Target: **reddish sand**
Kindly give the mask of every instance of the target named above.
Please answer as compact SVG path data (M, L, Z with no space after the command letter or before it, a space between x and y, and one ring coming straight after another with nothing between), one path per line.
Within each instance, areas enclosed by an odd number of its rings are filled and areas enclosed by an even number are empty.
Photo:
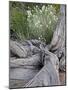
M64 72L59 72L60 81L61 85L66 85L66 73Z

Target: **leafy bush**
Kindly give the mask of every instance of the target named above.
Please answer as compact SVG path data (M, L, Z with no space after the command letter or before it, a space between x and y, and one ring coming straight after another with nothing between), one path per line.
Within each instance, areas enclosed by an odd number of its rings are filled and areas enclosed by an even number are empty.
M19 4L17 4L13 7L11 7L10 18L10 29L14 32L16 33L17 37L19 37L20 40L24 40L27 36L27 14L24 10L20 8L22 6L15 6ZM14 4L13 2L12 5Z
M45 43L50 43L53 33L55 29L58 18L58 13L56 13L57 9L55 9L59 6L49 5L44 4L46 5L33 4L31 5L32 4L27 4L21 3L21 4L17 2L18 3L13 4L15 3L12 3L10 11L10 28L13 32L17 33L16 34L18 38L19 36L20 40L29 39L39 39L45 41L47 42ZM59 11L59 8L58 9Z
M48 6L43 5L41 9L37 6L33 8L35 9L33 10L34 12L33 14L29 9L27 12L28 14L28 18L27 18L29 25L29 30L31 38L35 38L40 39L45 41L45 39L48 44L51 40L53 32L55 28L55 26L57 22L58 18L56 14L56 10L54 9L52 5L48 5Z

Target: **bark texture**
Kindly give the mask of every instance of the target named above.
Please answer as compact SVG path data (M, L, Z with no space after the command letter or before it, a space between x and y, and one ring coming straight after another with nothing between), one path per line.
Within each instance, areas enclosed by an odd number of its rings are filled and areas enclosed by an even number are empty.
M65 5L61 5L60 10L60 11L62 14L62 15L59 19L55 32L54 32L52 40L49 46L45 43L39 40L32 40L34 39L30 40L27 40L23 42L20 42L22 43L16 41L10 40L10 62L9 60L10 66L10 71L9 75L10 81L10 88L27 87L31 87L46 86L61 85L60 82L61 80L62 82L61 77L59 80L59 70L63 71L64 73L66 70L65 59L66 55L65 50L65 31L66 33L65 24L66 26L65 19ZM63 79L64 81L63 86L65 83L65 76L64 74L64 79Z

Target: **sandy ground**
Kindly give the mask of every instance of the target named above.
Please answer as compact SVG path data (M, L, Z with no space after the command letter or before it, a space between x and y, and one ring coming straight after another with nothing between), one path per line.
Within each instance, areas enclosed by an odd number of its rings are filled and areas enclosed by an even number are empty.
M60 82L61 85L66 85L66 72L59 72Z

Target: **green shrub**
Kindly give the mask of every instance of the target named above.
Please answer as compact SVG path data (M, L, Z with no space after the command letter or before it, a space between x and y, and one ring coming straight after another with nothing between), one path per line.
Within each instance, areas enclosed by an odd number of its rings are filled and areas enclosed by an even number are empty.
M45 41L47 42L45 43L50 43L50 42L52 38L53 33L55 29L58 18L57 7L59 11L59 6L55 5L48 5L44 4L43 6L43 4L39 5L40 4L35 5L37 4L31 4L33 5L29 4L22 3L16 2L18 3L14 2L9 3L11 4L10 7L10 30L14 31L12 32L14 33L18 36L16 37L19 37L20 40L31 39L39 39Z
M21 9L20 10L20 5L19 7L15 6L13 7L11 7L10 16L10 29L14 32L16 33L17 37L19 37L20 40L24 40L27 36L27 28L28 30L27 25L27 13L25 12Z
M56 14L56 11L52 5L46 5L48 6L43 5L40 9L38 6L38 4L35 8L34 6L34 11L33 9L34 13L30 12L32 11L30 10L27 11L28 15L28 18L27 19L29 24L29 28L30 36L31 38L35 38L40 39L45 41L45 39L47 43L50 43L53 33L54 30L57 22L58 18Z

